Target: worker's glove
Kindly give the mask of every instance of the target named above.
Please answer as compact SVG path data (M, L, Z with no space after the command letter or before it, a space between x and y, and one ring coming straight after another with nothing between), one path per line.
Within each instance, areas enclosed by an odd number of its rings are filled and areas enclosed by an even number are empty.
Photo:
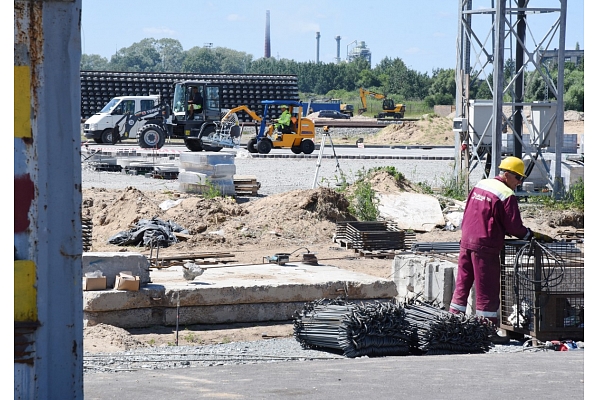
M531 236L530 234L529 240L534 239L541 242L550 243L554 241L555 240L551 237L547 235L537 232L531 231Z

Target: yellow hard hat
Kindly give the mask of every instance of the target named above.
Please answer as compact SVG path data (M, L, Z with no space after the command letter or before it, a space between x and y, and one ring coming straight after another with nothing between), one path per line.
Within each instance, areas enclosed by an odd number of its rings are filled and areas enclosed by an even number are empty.
M502 160L499 166L499 170L509 171L519 175L525 178L525 168L524 163L519 157L509 156Z
M280 108L282 109L286 109L289 107L286 105L281 105Z

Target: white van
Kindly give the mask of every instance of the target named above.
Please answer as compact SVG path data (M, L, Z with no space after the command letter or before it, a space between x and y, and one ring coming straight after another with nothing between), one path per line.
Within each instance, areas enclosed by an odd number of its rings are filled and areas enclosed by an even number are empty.
M92 139L97 143L112 143L112 130L117 122L127 113L134 113L151 109L159 104L159 95L150 95L146 96L122 96L113 98L104 106L102 110L89 118L85 121L83 130L84 136L88 139ZM135 124L130 130L129 138L137 138L137 132L143 125L145 121L140 119ZM121 126L124 121L121 121Z

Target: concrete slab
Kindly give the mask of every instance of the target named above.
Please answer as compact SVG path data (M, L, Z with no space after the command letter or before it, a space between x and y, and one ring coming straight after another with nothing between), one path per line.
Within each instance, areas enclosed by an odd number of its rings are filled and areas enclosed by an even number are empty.
M133 275L140 277L140 282L142 285L150 282L150 264L147 257L139 253L131 252L84 252L82 255L82 261L83 275L90 272L101 271L107 279L107 287L110 288L114 287L115 280L116 276L122 271L131 271Z
M400 229L420 231L430 231L437 226L445 226L445 220L439 202L435 197L423 194L405 192L397 194L377 194L380 202L378 207L381 217L396 222Z
M328 265L312 265L300 263L290 263L282 266L275 264L208 266L203 274L190 281L184 280L181 266L159 269L152 269L150 273L151 283L144 285L138 292L112 290L83 292L84 324L89 325L105 323L125 328L144 327L155 325L175 325L178 319L180 324L212 324L238 322L286 321L291 319L294 311L301 309L305 303L319 299L343 297L358 301L391 300L398 294L394 281L353 272Z

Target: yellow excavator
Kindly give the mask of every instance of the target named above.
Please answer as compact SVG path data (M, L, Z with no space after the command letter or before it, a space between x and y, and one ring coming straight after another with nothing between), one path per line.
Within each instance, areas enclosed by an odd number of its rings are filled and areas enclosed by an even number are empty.
M363 88L360 88L359 92L362 105L362 107L357 111L361 114L367 111L367 104L366 97L369 96L374 97L372 98L383 100L382 105L382 111L378 114L374 116L379 119L391 118L396 119L400 119L404 118L405 109L406 109L405 105L401 104L396 104L392 99L388 99L386 95L370 91Z

